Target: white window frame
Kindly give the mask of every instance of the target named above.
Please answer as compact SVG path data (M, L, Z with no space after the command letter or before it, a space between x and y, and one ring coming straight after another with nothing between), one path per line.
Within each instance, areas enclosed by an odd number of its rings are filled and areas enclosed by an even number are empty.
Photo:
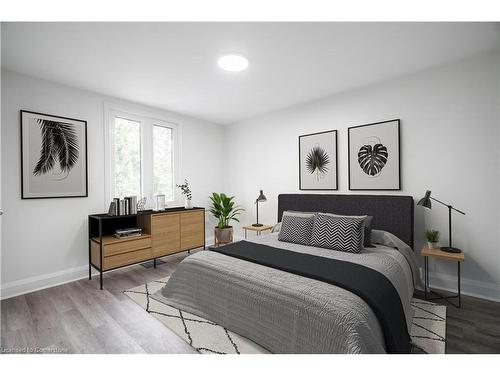
M109 103L104 103L104 129L105 151L105 208L114 199L115 186L114 161L114 121L115 117L119 117L133 121L141 122L141 195L139 199L143 197L147 197L147 206L151 207L153 194L153 126L162 126L172 129L173 175L173 200L167 200L166 203L170 204L178 202L178 195L175 188L175 184L179 182L182 175L181 170L181 126L180 122L157 113L153 113L149 111L136 108Z

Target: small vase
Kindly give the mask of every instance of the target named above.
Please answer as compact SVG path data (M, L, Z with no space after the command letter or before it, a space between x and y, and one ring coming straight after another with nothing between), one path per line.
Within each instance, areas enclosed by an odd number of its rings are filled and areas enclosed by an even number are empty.
M192 201L191 199L185 199L185 209L191 209L193 208Z
M437 249L439 248L438 243L439 242L427 242L428 246L428 248L433 249Z

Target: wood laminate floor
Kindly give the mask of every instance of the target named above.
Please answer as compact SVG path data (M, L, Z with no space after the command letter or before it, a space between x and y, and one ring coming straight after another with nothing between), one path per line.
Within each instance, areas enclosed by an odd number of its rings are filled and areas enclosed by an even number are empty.
M99 281L97 276L91 280L81 280L1 301L1 345L3 352L16 348L41 348L49 352L88 353L196 353L190 346L143 310L123 294L124 290L170 275L175 269L178 263L189 254L181 253L163 259L167 262L154 269L137 265L107 273L104 277L105 290L99 290ZM449 306L447 310L447 353L500 353L500 304L470 297L463 297L463 308L459 309Z

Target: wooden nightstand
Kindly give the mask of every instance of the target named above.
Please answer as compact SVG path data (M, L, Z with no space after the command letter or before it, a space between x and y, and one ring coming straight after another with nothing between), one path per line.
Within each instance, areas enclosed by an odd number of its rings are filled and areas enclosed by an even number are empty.
M257 232L258 237L262 232L268 230L272 230L273 226L272 225L268 225L258 226L246 225L248 226L244 226L243 228L245 232L245 240L247 237L247 232L248 230Z
M451 253L445 252L439 249L431 249L427 247L422 247L421 254L424 258L425 284L425 299L428 300L443 299L445 300L454 306L460 308L461 306L461 283L460 268L461 262L465 260L464 253ZM433 257L439 259L457 262L457 287L458 291L457 295L448 296L444 296L436 292L430 290L429 283L429 273L428 258ZM458 298L458 305L449 300L452 298ZM433 293L439 296L434 298L427 297Z

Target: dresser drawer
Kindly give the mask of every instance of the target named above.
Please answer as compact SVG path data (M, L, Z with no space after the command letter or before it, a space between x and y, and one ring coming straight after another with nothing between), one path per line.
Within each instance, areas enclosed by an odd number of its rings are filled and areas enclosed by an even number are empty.
M151 247L151 237L146 238L128 239L123 241L104 245L103 251L103 255L106 257L128 252L132 251Z
M181 249L191 249L196 247L200 247L204 245L204 211L193 211L191 212L185 212L181 214Z
M152 239L153 254L158 257L177 252L180 250L180 214L160 214L158 215L153 215L152 220Z
M145 248L147 249L142 249L128 252L111 256L104 257L104 270L106 270L122 266L139 262L147 260L152 258L152 252L151 248Z

